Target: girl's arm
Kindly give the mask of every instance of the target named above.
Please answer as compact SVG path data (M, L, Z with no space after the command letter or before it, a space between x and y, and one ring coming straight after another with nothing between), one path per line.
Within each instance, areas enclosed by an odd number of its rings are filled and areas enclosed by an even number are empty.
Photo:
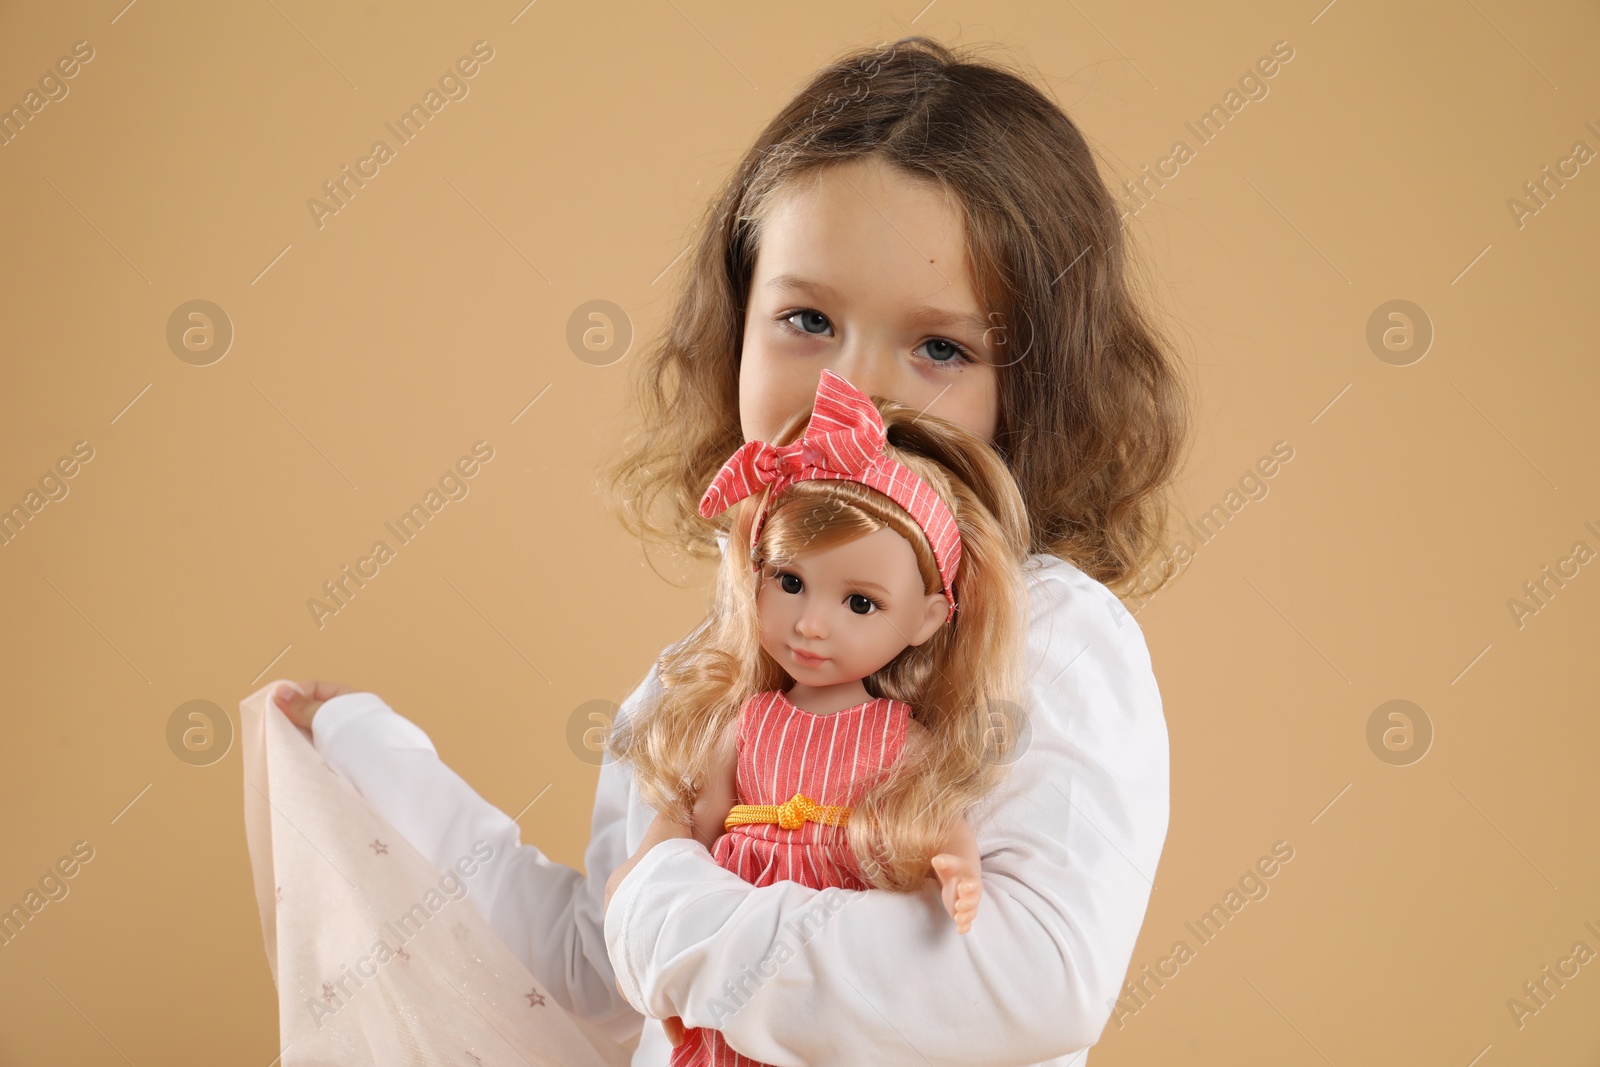
M443 871L465 856L478 861L486 850L493 853L465 882L472 903L521 962L565 1009L591 1022L621 1044L637 1039L645 1021L619 993L604 943L601 907L606 878L628 855L625 838L631 777L622 765L609 760L602 764L595 799L590 842L585 853L586 875L549 859L536 846L521 843L518 823L486 801L441 761L426 732L394 711L375 693L359 692L330 699L317 711L313 726L313 745L337 772L349 781L402 836ZM656 684L653 669L623 707L638 701Z
M814 890L788 880L757 888L720 867L693 841L669 841L655 848L620 885L605 918L606 943L628 999L658 1018L680 1014L685 1025L717 1027L739 1053L778 1066L909 1062L945 1067L1034 1063L1070 1054L1095 1043L1112 1014L1130 1010L1118 1004L1168 825L1168 742L1159 693L1139 626L1103 586L1065 562L1037 557L1027 571L1032 602L1027 669L1028 742L1001 792L973 811L985 879L984 926L980 937L961 937L932 894Z
M608 910L617 887L654 847L671 839L696 839L709 850L713 848L717 839L725 830L726 818L737 800L737 742L738 718L728 724L707 773L707 778L693 805L690 826L686 827L665 814L657 812L649 825L639 846L629 858L611 872L605 885L601 916ZM662 1019L663 1028L670 1044L675 1047L683 1041L684 1025L680 1017L673 1015Z

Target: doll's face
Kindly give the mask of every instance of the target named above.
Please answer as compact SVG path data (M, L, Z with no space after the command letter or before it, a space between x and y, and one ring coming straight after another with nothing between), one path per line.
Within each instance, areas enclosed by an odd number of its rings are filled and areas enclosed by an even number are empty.
M866 395L885 397L958 423L985 440L993 440L999 411L996 363L1006 358L1002 335L984 315L971 282L963 216L952 195L876 159L860 159L805 175L774 196L764 220L746 311L739 371L740 420L744 439L770 441L788 418L812 406L823 368L834 370Z
M909 645L921 645L944 623L949 608L943 592L925 593L912 546L896 531L883 528L846 543L763 568L757 595L760 639L763 649L798 682L812 687L859 681L881 668ZM796 651L815 653L816 659L798 655Z

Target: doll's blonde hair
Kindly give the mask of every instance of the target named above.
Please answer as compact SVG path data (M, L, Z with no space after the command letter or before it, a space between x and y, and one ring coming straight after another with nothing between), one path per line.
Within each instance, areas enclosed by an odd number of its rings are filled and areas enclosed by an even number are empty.
M887 452L927 482L944 500L956 519L964 549L954 581L957 610L925 643L909 647L862 682L870 695L904 700L929 735L929 745L907 749L853 803L845 838L863 879L876 888L912 891L921 885L933 853L967 809L1000 784L1020 730L1020 663L1027 620L1020 568L1029 551L1028 512L1004 461L988 443L952 422L885 399L873 398L887 427ZM607 744L614 757L629 763L648 804L688 824L695 797L742 706L755 693L787 688L795 681L760 645L756 607L758 582L782 561L843 544L888 526L912 545L926 594L943 588L931 546L915 519L888 497L855 481L815 480L792 484L777 494L752 554L750 528L770 488L734 505L711 611L699 629L660 656L655 665L662 693L618 725ZM772 443L784 445L800 437L810 410L791 418Z

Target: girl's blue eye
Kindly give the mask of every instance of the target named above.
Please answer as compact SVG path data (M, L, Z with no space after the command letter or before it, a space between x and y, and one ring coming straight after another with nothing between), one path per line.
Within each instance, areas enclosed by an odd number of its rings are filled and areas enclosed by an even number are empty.
M851 594L849 598L850 607L853 612L864 615L876 610L878 606L872 599L862 594Z
M782 321L798 332L814 335L821 333L827 328L827 318L819 312L807 308L784 314ZM802 321L802 325L798 327L793 326L791 320L799 317ZM818 325L817 330L810 329L810 325Z
M800 591L802 584L800 579L796 575L788 573L781 573L778 578L781 587L784 591L792 594L796 594Z
M929 356L935 363L951 363L964 361L973 362L965 348L957 343L944 338L933 338L923 344L930 349ZM941 358L934 354L933 346L944 346L946 358Z
M825 315L813 309L797 309L785 312L778 316L778 321L783 328L798 335L810 337L821 336L829 329L828 319ZM941 367L979 362L965 346L946 338L931 338L917 348L930 348L928 355L929 362ZM801 319L800 327L793 324L795 319ZM939 346L935 351L932 346Z

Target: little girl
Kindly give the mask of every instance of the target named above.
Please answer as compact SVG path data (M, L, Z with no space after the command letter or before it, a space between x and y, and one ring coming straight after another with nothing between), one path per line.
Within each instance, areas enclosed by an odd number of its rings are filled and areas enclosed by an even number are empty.
M741 1052L768 1063L1084 1064L1121 994L1168 826L1167 723L1143 633L1112 591L1152 593L1169 575L1145 571L1162 553L1167 494L1186 440L1188 411L1180 370L1129 290L1122 219L1081 132L1048 94L1012 71L919 37L851 53L819 70L758 134L712 201L690 253L681 260L678 300L660 336L635 359L637 431L610 477L624 522L641 536L717 559L720 529L697 512L701 495L725 459L745 441L769 441L812 401L824 368L840 373L863 392L942 417L991 442L1017 482L1030 524L1023 717L1006 781L973 815L984 878L982 937L961 937L939 904L918 893L825 891L850 900L806 941L787 934L816 915L823 892L786 879L757 887L721 866L689 832L662 832L627 763L602 764L583 871L552 860L439 759L425 733L370 691L338 694L325 682L279 693L286 711L312 726L317 749L403 834L441 868L485 840L496 854L469 898L557 1000L635 1049L634 1067L666 1067L672 1038L659 1019L716 1028ZM621 723L654 697L660 682L654 669L621 705ZM567 708L541 710L557 747Z
M707 518L738 504L715 607L701 630L657 661L663 694L610 739L616 758L631 762L645 800L662 809L657 818L688 826L721 865L757 886L788 878L815 888L918 890L931 869L941 886L944 906L962 934L969 930L982 891L976 837L963 812L997 784L1015 727L997 712L1015 705L1023 605L1017 575L1028 545L1025 511L1008 472L990 445L950 422L886 401L883 412L839 375L825 369L803 438L797 416L772 444L748 442L722 467L700 504ZM730 1050L717 1030L696 1028L674 1052L671 1065L759 1064Z

